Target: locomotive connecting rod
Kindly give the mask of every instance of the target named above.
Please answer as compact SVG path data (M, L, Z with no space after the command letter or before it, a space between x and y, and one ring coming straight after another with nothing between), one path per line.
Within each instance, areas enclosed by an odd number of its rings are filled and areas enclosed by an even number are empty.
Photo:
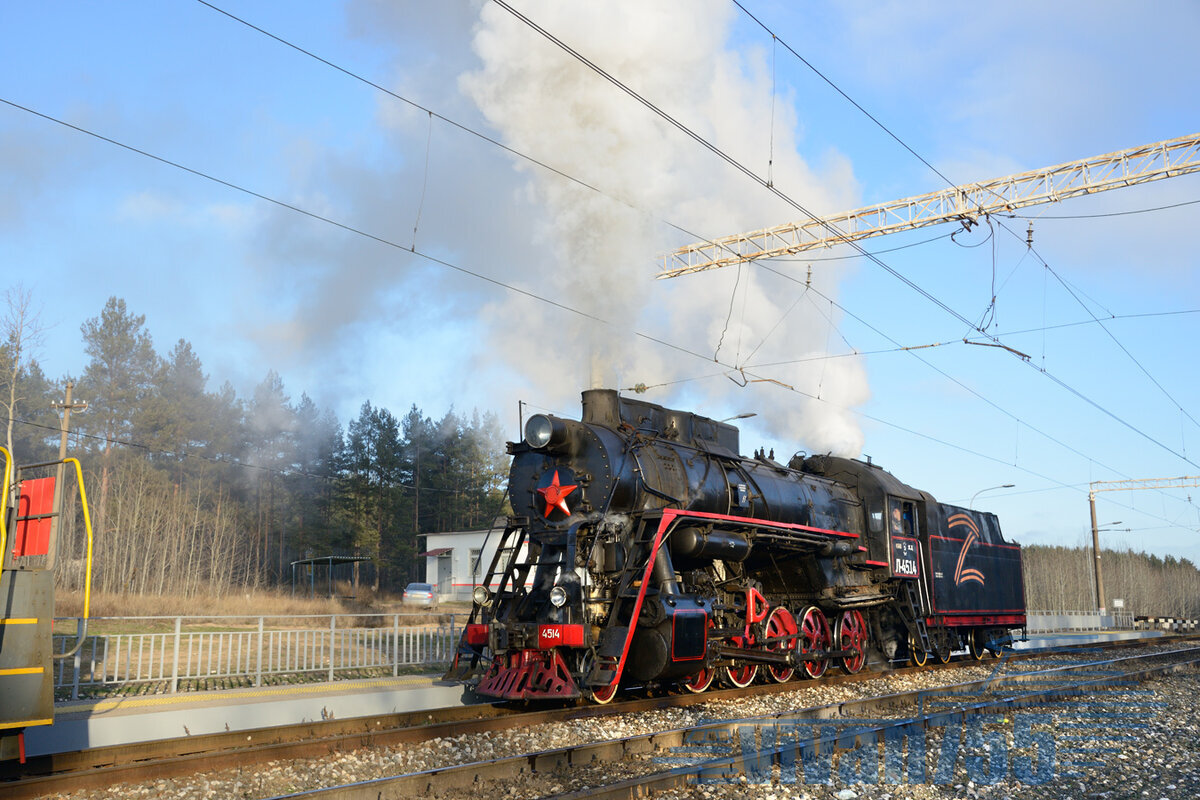
M718 654L720 658L735 658L750 662L767 664L776 666L797 667L803 662L824 660L831 658L842 658L857 655L859 651L849 650L816 650L806 653L802 653L795 650L766 650L742 648L726 645L719 645Z

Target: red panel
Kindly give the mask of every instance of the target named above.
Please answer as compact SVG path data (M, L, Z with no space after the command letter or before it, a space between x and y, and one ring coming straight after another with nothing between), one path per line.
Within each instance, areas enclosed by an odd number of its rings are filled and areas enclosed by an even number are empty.
M949 616L942 617L936 622L931 618L927 618L927 625L933 626L938 625L949 627L1004 626L1023 627L1026 623L1026 617L1023 610L1013 610L1012 613L987 613L953 617Z
M539 626L538 639L538 648L543 649L549 649L560 645L580 647L584 644L583 625L559 624Z
M53 521L52 515L55 490L55 477L24 480L20 485L20 494L18 499L16 529L14 535L13 557L47 555Z
M543 652L535 650L520 650L501 655L494 660L492 667L476 689L479 694L513 700L575 698L581 694L558 650Z
M468 624L466 627L466 642L470 645L487 645L489 637L489 626L486 624Z

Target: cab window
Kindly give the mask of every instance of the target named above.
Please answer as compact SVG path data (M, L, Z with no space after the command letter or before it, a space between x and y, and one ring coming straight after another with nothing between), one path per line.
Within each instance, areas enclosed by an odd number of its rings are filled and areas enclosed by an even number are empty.
M914 537L916 533L915 518L915 506L913 502L896 499L890 499L889 504L889 529L892 536Z

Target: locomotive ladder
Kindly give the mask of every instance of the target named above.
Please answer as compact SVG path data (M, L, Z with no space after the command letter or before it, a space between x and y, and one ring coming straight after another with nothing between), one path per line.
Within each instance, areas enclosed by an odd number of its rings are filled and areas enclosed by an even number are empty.
M490 589L494 580L499 580L493 595L492 606L494 610L498 608L507 588L511 586L509 594L515 597L518 587L525 586L531 562L518 562L517 557L526 540L527 523L510 519L502 533L482 584ZM478 652L466 644L466 631L465 626L460 639L458 652L445 679L461 680L471 674L477 665L480 657ZM485 608L473 602L467 624L476 623Z
M925 620L923 605L921 601L920 589L918 580L903 580L897 605L901 617L910 631L914 633L925 653L931 652L932 648Z
M638 528L631 540L631 547L618 581L617 589L605 627L601 633L596 649L596 659L591 673L584 679L586 684L597 687L610 686L619 676L620 667L631 626L636 626L635 613L639 610L642 597L658 594L657 588L645 586L643 581L650 560L653 556L653 545L657 537L660 520L658 515L645 515L638 524Z

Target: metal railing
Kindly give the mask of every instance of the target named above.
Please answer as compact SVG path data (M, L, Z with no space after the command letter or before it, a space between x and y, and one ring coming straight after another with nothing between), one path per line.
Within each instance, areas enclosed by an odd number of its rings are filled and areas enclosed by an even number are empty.
M62 700L94 695L135 692L156 693L257 686L265 684L391 676L420 667L432 669L446 665L453 658L465 615L355 615L312 616L92 618L93 630L108 628L168 628L152 632L87 634L76 654L55 663L55 694ZM65 632L84 623L76 618L58 618L56 622L55 651L61 651L75 642L78 634Z

